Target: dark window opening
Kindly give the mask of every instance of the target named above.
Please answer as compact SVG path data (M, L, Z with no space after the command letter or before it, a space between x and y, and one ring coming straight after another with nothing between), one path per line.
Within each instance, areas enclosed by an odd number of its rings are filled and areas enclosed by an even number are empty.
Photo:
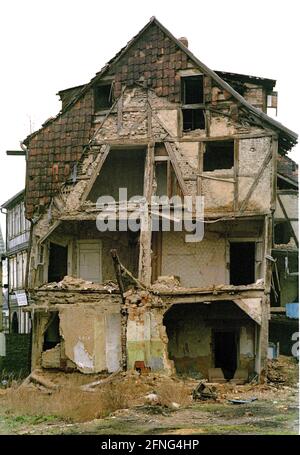
M68 251L67 247L64 247L50 242L49 262L48 273L48 282L58 282L62 280L67 274L67 257Z
M204 101L203 80L203 76L190 76L188 77L183 77L181 80L182 100L182 104L202 104Z
M296 190L297 183L295 180L294 185L291 181L291 183L283 178L281 176L277 175L277 189L282 190L288 189L295 190Z
M204 110L202 109L182 109L183 121L183 131L186 131L185 132L197 129L205 129L205 119Z
M58 312L56 312L52 317L52 319L45 332L44 336L43 351L45 351L54 347L60 342L59 323L59 319Z
M274 228L274 240L275 244L287 244L290 242L291 236L289 225L287 222L283 222L276 224Z
M13 334L17 334L19 331L18 321L18 317L16 312L14 312L12 317L12 321L11 330Z
M144 192L144 173L146 152L145 149L140 149L131 148L127 149L111 150L108 155L89 195L88 200L96 203L99 197L108 195L113 197L115 201L119 201L119 188L127 188L127 200L134 196L138 196L142 197Z
M238 286L241 285L247 285L255 282L255 242L230 242L230 284Z
M166 161L159 161L155 163L155 174L157 187L156 190L156 195L159 196L164 196L168 195L168 162Z
M106 109L110 108L112 105L112 84L107 84L109 85L102 85L95 87L94 92L94 100L95 112Z
M237 367L237 337L235 331L230 331L226 332L214 332L214 350L215 364L215 368L221 368L223 372L225 379L229 380L233 378Z
M206 145L203 161L203 171L212 171L220 169L231 169L234 165L234 141L228 141L224 142L220 141L215 142L207 142Z

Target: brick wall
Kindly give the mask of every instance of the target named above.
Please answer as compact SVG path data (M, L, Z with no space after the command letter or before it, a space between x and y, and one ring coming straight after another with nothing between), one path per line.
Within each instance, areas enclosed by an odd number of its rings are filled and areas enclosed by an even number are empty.
M0 369L3 371L4 370L9 373L14 373L23 377L30 373L31 344L31 334L6 334L6 356L1 358Z

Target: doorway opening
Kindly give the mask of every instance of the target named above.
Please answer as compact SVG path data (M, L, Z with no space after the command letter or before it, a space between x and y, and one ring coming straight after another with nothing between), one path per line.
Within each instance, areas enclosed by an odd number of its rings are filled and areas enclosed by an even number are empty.
M223 372L225 379L229 380L233 378L237 367L237 358L238 354L237 349L237 335L235 331L218 332L214 332L213 338L214 350L215 368L221 368Z
M54 243L50 243L49 261L48 276L48 282L58 282L62 280L67 274L67 264L68 248Z
M230 242L230 284L238 286L241 285L247 285L255 282L255 242Z

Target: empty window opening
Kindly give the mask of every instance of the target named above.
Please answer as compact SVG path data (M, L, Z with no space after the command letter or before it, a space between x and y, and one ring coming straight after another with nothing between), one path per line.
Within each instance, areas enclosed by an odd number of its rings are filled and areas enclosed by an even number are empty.
M183 131L185 132L198 129L205 129L205 119L204 110L202 109L184 109L186 108L182 109L183 121Z
M101 196L112 196L117 201L119 201L119 188L127 188L127 200L134 196L143 196L145 159L146 153L144 149L121 149L119 150L110 150L108 155L89 195L88 199L93 202L97 202L97 199Z
M58 312L55 312L52 316L52 318L45 332L44 336L43 351L45 351L54 347L60 342L59 323L59 319Z
M157 161L155 164L155 170L156 186L157 184L156 191L156 195L159 196L163 196L168 195L168 161Z
M15 334L19 333L19 329L18 316L16 312L14 312L12 318L11 330L13 334Z
M255 282L255 242L230 242L230 284L238 286L239 285L247 285Z
M109 109L112 105L112 84L109 84L105 85L100 85L94 88L94 104L95 112L102 110Z
M238 353L237 346L237 337L236 332L232 331L224 331L220 332L214 332L213 337L215 368L221 368L223 372L225 379L229 380L233 378L237 367L237 357Z
M220 141L215 142L207 142L206 144L204 156L203 161L203 171L212 171L220 169L231 169L234 165L234 141L228 141L224 142Z
M67 264L68 248L54 243L50 243L49 259L48 276L48 282L58 282L62 280L67 274Z
M286 222L280 222L282 223L277 223L274 228L274 240L275 244L287 244L290 242L291 238L291 234L289 224Z
M203 104L204 100L203 92L203 76L201 75L199 76L193 76L185 77L181 78L182 102L183 105L190 104Z

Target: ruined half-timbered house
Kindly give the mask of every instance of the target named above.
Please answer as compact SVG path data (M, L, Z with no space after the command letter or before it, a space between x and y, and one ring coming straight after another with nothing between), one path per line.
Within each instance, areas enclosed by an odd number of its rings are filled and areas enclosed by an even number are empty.
M32 352L32 367L75 369L85 373L113 372L119 369L149 369L166 373L192 373L213 380L264 377L267 355L272 275L273 224L276 205L277 163L296 143L298 135L267 115L267 108L276 106L275 81L257 77L212 71L190 52L186 39L176 39L155 17L87 84L58 92L62 102L62 110L23 142L27 148L26 213L31 222L30 253L27 289L30 294L33 333ZM177 202L170 203L168 214L164 210L164 199L175 197L186 206L189 220L195 223L199 196L204 201L203 236L192 238L195 232L179 229ZM135 229L126 229L124 222L139 209L139 214ZM104 231L98 228L105 215L116 228ZM101 202L103 196L111 196L108 203ZM119 188L126 188L126 194L120 196ZM153 195L161 198L152 206Z

